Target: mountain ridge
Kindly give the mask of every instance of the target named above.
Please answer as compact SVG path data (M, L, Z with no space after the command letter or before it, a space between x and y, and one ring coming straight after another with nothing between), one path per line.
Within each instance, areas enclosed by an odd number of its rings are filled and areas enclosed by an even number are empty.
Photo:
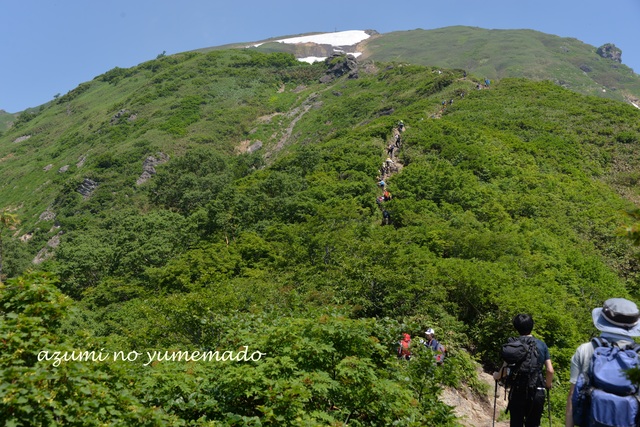
M523 77L538 80L551 80L564 87L584 94L605 97L629 103L640 109L640 78L633 70L622 63L597 55L598 48L582 42L577 39L557 36L530 29L515 30L491 29L463 26L452 26L428 30L421 29L391 32L382 34L372 31L372 37L361 41L356 45L365 52L360 59L386 62L398 61L423 65L463 69L471 73L483 75L493 80L508 77ZM270 43L269 51L288 51L300 58L308 55L304 52L297 52L295 47L280 47ZM247 47L253 44L243 44Z
M538 37L542 35L549 40L566 40L573 44L581 45L582 57L587 58L587 51L595 52L597 49L574 38L566 38L528 29L514 30L492 29L464 26L450 26L427 30L420 29L380 33L373 29L361 30L370 34L370 39L351 45L355 49L368 50L362 59L380 60L385 62L396 60L425 65L433 65L448 68L461 68L473 73L485 74L492 79L508 77L527 77L537 79L550 79L561 85L584 94L593 94L631 103L640 109L640 77L624 64L620 64L623 73L630 74L631 79L617 73L605 77L599 82L586 83L588 79L578 79L580 84L574 82L577 77L565 69L565 76L550 72L527 73L514 67L526 68L527 62L515 64L510 68L502 64L497 67L480 66L476 67L473 63L465 62L464 58L450 58L452 52L443 41L434 35L445 32L445 39L466 37L459 32L475 32L474 37L485 37L493 31L505 35L503 43L509 45L514 36L520 37L524 33L532 34ZM326 32L309 32L305 33L274 37L252 42L239 42L217 46L194 49L193 52L207 52L213 50L234 48L255 48L263 52L286 52L294 54L298 58L310 57L309 52L318 51L318 61L329 56L337 46L319 43L291 44L279 43L277 41L319 35L334 34ZM424 52L415 54L416 45L439 44L445 47L425 56ZM394 46L384 48L385 52L376 52L381 38L386 44ZM8 127L9 116L0 122L0 132ZM587 66L593 63L593 57L576 66ZM411 46L410 50L398 45L397 39L407 38L400 45ZM601 92L603 88L613 90L613 95ZM603 69L597 74L607 74ZM437 40L439 43L432 43L428 40ZM388 53L389 48L397 53ZM487 62L494 61L488 57ZM529 58L529 62L536 58ZM617 88L621 83L623 87Z

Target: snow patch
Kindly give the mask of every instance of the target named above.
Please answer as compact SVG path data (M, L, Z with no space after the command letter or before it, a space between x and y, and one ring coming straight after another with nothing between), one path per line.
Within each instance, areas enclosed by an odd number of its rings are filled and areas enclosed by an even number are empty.
M299 58L298 57L298 61L305 62L312 64L315 62L320 62L325 60L327 58L325 57L321 57L309 56L311 57Z
M271 41L276 42L289 44L308 43L312 43L328 45L335 47L353 46L370 37L371 36L362 30L347 30L349 31L344 31L288 38ZM324 61L327 57L322 57L308 56L310 57L298 58L299 61L306 62L311 64L315 62ZM263 42L246 47L258 47L267 42ZM356 57L361 56L361 52L348 53ZM334 52L342 52L335 48Z
M349 31L345 31L312 35L275 40L275 42L285 43L289 44L306 43L328 44L334 46L349 46L354 45L370 37L364 30L350 30ZM257 47L265 43L254 44L253 47Z
M305 62L311 64L315 62L319 62L323 61L327 59L327 57L321 57L309 56L311 57L298 58L298 61ZM355 57L359 57L362 53L360 52L356 52L352 53L349 53L349 55L353 55Z

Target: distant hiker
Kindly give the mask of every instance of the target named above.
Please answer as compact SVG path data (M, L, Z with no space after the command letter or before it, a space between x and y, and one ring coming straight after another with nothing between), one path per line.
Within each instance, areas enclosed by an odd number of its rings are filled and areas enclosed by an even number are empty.
M383 209L382 213L383 217L382 221L382 225L390 225L391 221L391 216L389 212L385 209Z
M435 333L432 328L428 328L425 332L425 336L426 340L423 343L426 347L435 353L434 358L435 356L436 363L441 364L443 363L445 355L445 347L441 344L439 342L435 337Z
M381 206L384 201L384 197L382 196L380 196L376 198L376 202L378 206Z
M401 358L406 360L410 360L411 356L410 348L411 340L410 334L406 333L403 333L403 337L401 341L399 343L397 351L398 358Z
M396 144L392 143L387 147L387 154L389 157L393 157L393 152Z
M565 427L600 425L637 425L638 401L638 388L626 378L622 369L638 366L637 352L639 348L632 338L640 336L640 313L636 304L624 298L612 298L605 301L602 307L591 310L594 327L601 332L600 336L580 345L572 356L570 368L570 387L566 405ZM604 410L604 408L615 408L615 410Z
M385 164L387 168L391 167L395 162L389 157L387 157L386 161L385 159Z
M401 119L397 124L397 128L399 132L403 132L405 127L404 123Z
M389 171L386 160L382 164L380 171L381 176L385 176L388 175Z
M487 88L490 84L490 80L489 79L485 79L485 85Z
M385 181L383 180L381 180L378 182L378 186L382 188L386 187L385 186Z
M394 137L394 143L397 148L399 148L401 143L401 139L400 134L395 134Z
M467 70L463 71L463 78L466 78L467 76L467 72L465 71Z
M383 200L385 201L389 201L393 198L392 197L391 193L387 190L385 190L383 194Z
M424 334L425 334L426 341L424 343L425 346L435 351L438 349L439 343L434 337L435 333L433 329L431 328L427 328Z
M513 325L520 335L519 337L512 337L502 348L502 355L504 363L500 371L494 372L493 376L496 381L506 378L506 386L509 390L509 400L506 412L510 412L510 427L539 427L545 400L545 389L551 389L554 371L551 361L548 347L544 342L531 335L534 324L533 318L527 314L517 314L513 320ZM543 366L545 372L544 379L542 372Z
M452 105L453 103L453 99L450 99L449 101L449 105Z

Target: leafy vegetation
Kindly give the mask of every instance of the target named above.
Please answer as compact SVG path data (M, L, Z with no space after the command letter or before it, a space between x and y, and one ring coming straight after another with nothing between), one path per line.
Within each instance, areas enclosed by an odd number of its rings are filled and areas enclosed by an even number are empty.
M498 345L513 333L509 322L517 312L531 312L536 322L535 333L550 346L561 390L566 389L570 355L593 331L589 311L611 296L639 297L637 252L621 232L631 219L626 214L637 200L638 110L619 102L576 94L550 83L508 78L477 91L478 77L451 70L393 63L377 64L356 78L320 83L327 66L298 63L291 55L232 50L161 57L127 70L114 69L0 136L0 200L22 223L10 239L4 236L8 281L0 290L1 338L11 345L0 360L2 417L16 425L91 424L170 425L456 425L452 409L437 399L442 388L468 386L481 393L475 364L491 370L498 361ZM394 197L383 206L391 213L391 226L380 226L378 173L397 120L407 125L397 157L403 168L385 181ZM432 326L450 353L444 366L434 365L433 356L415 339L411 361L397 360L394 352L402 331L418 336ZM134 355L135 360L73 361L37 360L42 351L75 352ZM228 359L209 361L186 359L190 355L216 351ZM553 415L562 418L564 395L554 392ZM243 351L257 356L252 360L231 360ZM140 182L144 162L149 177ZM149 157L159 161L148 171Z

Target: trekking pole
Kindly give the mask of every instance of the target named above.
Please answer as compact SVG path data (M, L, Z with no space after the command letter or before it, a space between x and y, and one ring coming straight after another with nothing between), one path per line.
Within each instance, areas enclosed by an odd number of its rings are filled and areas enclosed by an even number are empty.
M551 389L547 388L547 397L548 411L549 423L550 427L552 427L551 414L551 409L550 394L550 390Z
M498 386L498 380L495 380L494 402L493 415L492 423L492 427L495 427L496 409L497 402Z

